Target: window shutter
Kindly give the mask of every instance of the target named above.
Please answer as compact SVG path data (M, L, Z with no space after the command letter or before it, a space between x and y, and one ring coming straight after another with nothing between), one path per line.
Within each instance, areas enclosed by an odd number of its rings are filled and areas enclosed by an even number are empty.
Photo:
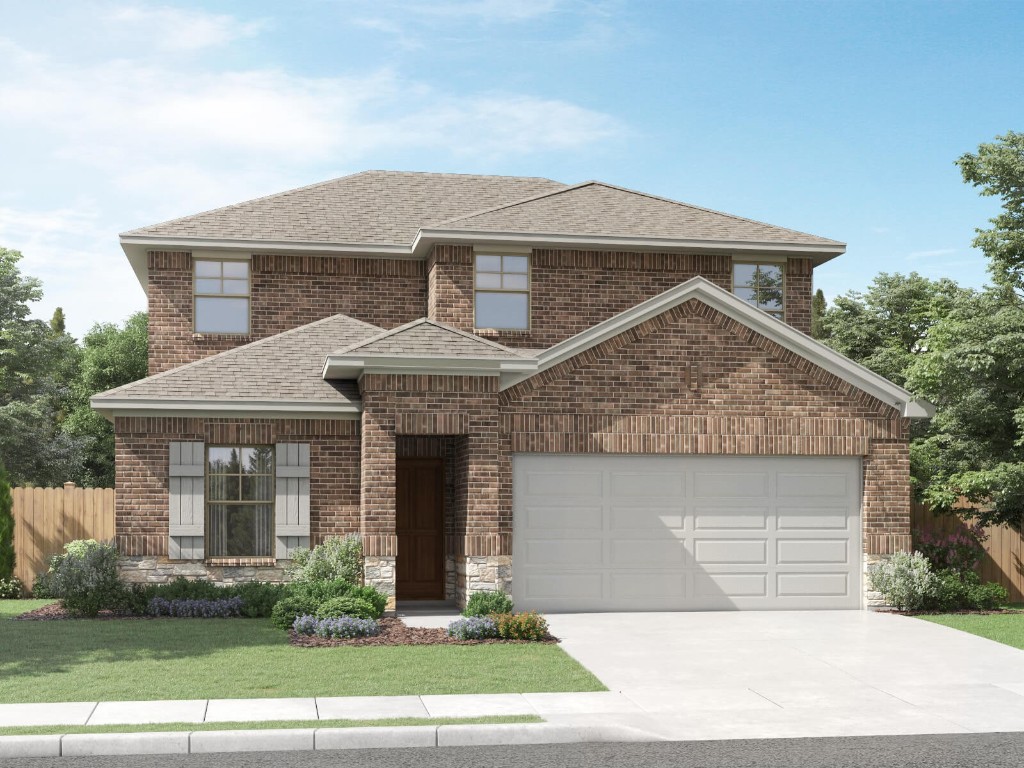
M204 531L205 511L204 500L205 478L205 445L200 442L171 442L169 448L169 536L168 557L173 560L200 560L204 558Z
M276 445L275 471L276 475L275 516L276 559L290 559L295 547L310 547L310 444L280 443Z

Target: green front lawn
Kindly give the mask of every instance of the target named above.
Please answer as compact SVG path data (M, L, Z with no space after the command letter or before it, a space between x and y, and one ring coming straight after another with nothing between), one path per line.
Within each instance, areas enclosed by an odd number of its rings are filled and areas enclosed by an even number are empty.
M1016 648L1024 649L1024 613L1004 613L1002 614L957 614L921 615L916 618L932 622L990 639Z
M265 619L194 619L14 621L10 617L44 604L48 601L0 601L0 703L181 699L547 692L606 690L599 680L555 645L533 644L442 646L299 648L288 645L284 634Z

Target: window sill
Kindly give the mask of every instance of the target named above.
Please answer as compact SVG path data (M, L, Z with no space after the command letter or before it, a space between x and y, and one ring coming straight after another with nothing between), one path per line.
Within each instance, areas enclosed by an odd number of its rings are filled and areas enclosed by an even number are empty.
M218 557L216 558L208 558L204 561L206 565L217 567L273 567L277 565L277 560L273 557Z
M506 329L484 328L473 328L473 334L483 337L494 337L498 336L515 337L519 336L524 337L531 335L531 329Z
M192 341L215 340L227 340L248 342L254 340L251 333L241 334L219 333L204 333L192 332Z

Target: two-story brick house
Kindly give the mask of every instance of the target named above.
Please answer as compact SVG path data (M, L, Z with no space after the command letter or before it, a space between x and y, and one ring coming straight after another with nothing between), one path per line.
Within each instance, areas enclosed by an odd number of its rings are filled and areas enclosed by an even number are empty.
M864 562L909 547L908 419L928 415L928 404L809 338L812 269L846 250L838 242L595 182L570 186L539 178L368 172L124 233L121 243L149 298L150 377L95 397L92 404L115 422L117 457L117 542L133 579L202 574L217 580L278 577L293 548L355 531L363 536L366 579L401 599L457 599L477 590L508 589L522 608L566 610L860 607Z

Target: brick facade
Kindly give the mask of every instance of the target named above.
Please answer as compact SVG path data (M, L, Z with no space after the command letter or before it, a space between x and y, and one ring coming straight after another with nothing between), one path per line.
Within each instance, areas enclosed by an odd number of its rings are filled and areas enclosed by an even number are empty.
M192 322L192 258L189 252L151 252L148 257L149 271L149 371L150 375L262 338L340 313L386 328L392 328L424 316L426 309L426 264L420 261L388 259L266 255L253 255L251 263L251 333L247 335L194 334Z

